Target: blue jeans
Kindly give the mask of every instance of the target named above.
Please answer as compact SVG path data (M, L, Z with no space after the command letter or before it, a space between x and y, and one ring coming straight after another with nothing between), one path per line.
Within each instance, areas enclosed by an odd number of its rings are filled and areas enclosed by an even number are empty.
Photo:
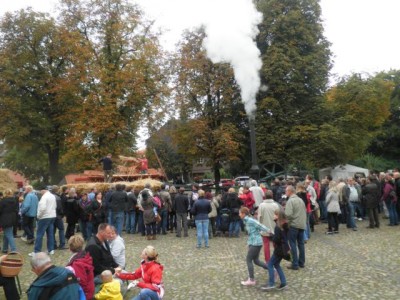
M269 286L274 286L275 282L274 269L276 270L279 276L281 284L284 285L286 285L286 279L283 271L280 265L280 263L282 259L278 257L273 254L268 263L269 281Z
M321 219L327 220L327 211L326 202L325 200L321 200L319 201L318 202L320 207L320 211Z
M202 239L204 239L204 243L207 248L209 245L209 240L208 229L209 221L208 219L206 220L195 220L196 227L197 233L197 247L201 247L202 241Z
M356 226L354 218L355 214L355 208L357 207L357 203L355 202L349 201L347 206L348 208L347 223L347 227L351 228L355 228L358 226Z
M133 300L159 300L158 293L150 289L144 288L145 289L141 289L140 293L135 297L131 299Z
M161 218L161 222L157 225L157 229L159 235L162 230L163 235L164 234L165 234L167 230L168 215L168 211L166 209L162 209L157 212L159 213Z
M118 234L121 236L123 227L124 219L124 212L122 211L118 211L120 212L112 212L112 224L116 229Z
M294 268L298 268L299 266L304 267L305 263L305 258L304 237L304 231L305 230L291 227L289 229L289 244L291 249L292 261L292 267ZM297 251L297 246L298 248L299 254Z
M229 224L229 235L230 237L234 236L238 237L239 236L240 228L240 221L238 220L234 221L231 221Z
M79 224L81 232L85 240L89 240L92 235L93 229L93 224L91 222L87 221L79 221Z
M113 218L113 213L111 209L110 208L107 212L107 220L108 224L112 224Z
M47 239L47 246L48 252L53 251L54 249L54 224L55 218L44 218L46 219L42 219L38 220L37 225L37 229L36 238L34 246L34 251L35 253L43 251L42 250L42 242L44 234L46 233Z
M386 200L385 202L389 213L389 225L395 225L399 224L398 215L396 209L396 203L395 203L390 200Z
M304 232L304 239L306 242L309 238L310 240L310 235L311 231L310 226L310 219L312 212L308 213L307 212L306 218L307 216L306 222L307 220L306 226L306 230Z
M11 226L9 227L7 227L3 228L3 246L2 250L3 252L7 252L8 251L8 247L10 247L11 252L15 252L17 249L16 250L16 245L14 240L13 227Z
M59 246L60 248L64 248L65 246L65 236L64 223L63 219L57 218L56 217L54 224L54 248L57 248L57 245L55 237L56 229L58 229L59 233Z
M125 221L126 225L125 230L126 228L126 233L134 233L136 232L135 223L136 213L133 209L133 211L128 211L130 212L125 213Z

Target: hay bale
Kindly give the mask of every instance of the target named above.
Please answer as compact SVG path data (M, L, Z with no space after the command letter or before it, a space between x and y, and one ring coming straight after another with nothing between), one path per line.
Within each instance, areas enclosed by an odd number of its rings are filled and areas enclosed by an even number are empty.
M17 190L17 185L14 181L9 175L10 170L6 169L0 169L0 191L4 192L4 190L9 189L11 189L13 192Z
M96 188L96 189L104 194L106 192L110 189L111 185L122 184L123 184L127 187L131 187L132 189L136 189L141 190L143 189L146 183L150 183L152 190L156 191L161 189L162 182L152 179L142 179L137 181L129 182L124 181L109 183L102 182L88 183L83 183L69 184L64 186L71 188L72 187L76 188L76 193L81 194L85 192L87 193L91 191L92 188Z

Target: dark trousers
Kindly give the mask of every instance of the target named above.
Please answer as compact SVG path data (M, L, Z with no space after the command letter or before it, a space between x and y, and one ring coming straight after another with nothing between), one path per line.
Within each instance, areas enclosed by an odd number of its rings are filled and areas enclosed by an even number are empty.
M328 212L328 231L330 232L334 231L338 231L339 227L339 223L338 214L337 212Z
M23 217L23 228L27 239L30 240L34 239L34 226L33 228L34 221L34 217L30 217L25 215Z
M138 232L139 232L144 236L146 231L146 227L144 223L143 215L143 211L139 211L138 220Z
M369 225L371 228L374 227L378 227L380 226L378 212L378 207L374 207L376 208L369 208L367 209L368 213L369 221Z
M169 218L168 223L168 229L172 232L175 227L176 229L176 213L174 212L169 212L168 214Z
M157 231L157 227L156 222L154 222L152 223L144 225L146 226L146 230L147 236L154 235L152 236L156 236Z
M77 222L74 220L68 220L67 218L67 228L65 233L65 237L67 240L72 236L75 234L75 230L76 224Z
M6 300L19 300L20 298L20 296L17 289L14 277L2 277L0 274L0 286L3 286L3 288Z

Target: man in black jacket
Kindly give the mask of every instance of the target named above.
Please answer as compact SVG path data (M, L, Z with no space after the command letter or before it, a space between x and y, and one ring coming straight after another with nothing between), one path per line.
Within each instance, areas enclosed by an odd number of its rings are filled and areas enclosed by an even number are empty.
M100 159L98 162L103 164L104 178L104 182L111 182L112 180L112 155L109 153L108 155Z
M128 203L128 198L127 194L124 189L125 189L125 185L121 184L117 184L116 186L116 190L111 196L109 202L112 213L112 225L116 228L119 235L120 235L121 237L124 220L124 214L127 201Z
M101 223L98 228L98 233L90 238L85 249L86 252L89 252L93 260L94 274L95 278L94 279L95 284L102 284L101 280L100 275L104 270L110 270L114 275L116 267L117 269L119 265L115 262L111 253L110 247L107 241L111 239L112 235L112 230L109 224L105 223Z
M181 237L182 224L183 222L184 233L184 237L185 237L189 236L188 235L187 212L189 207L189 201L187 195L184 194L185 189L182 186L179 190L179 192L175 197L174 209L176 213L177 231L176 237Z
M69 248L65 246L65 236L64 219L63 221L64 215L64 206L62 202L62 200L58 193L59 192L59 188L57 185L53 185L51 191L54 196L55 196L56 200L56 218L54 222L54 249L60 249L61 250L67 249ZM55 238L57 228L59 232L59 248L57 246L56 238Z

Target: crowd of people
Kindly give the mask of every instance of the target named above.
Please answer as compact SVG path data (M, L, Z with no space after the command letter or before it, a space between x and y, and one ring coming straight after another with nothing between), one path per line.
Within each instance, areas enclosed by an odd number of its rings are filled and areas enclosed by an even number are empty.
M0 225L4 233L2 252L18 251L14 239L14 228L20 219L24 233L21 239L34 247L30 254L32 269L38 276L28 291L28 299L105 299L103 295L115 295L115 299L122 299L123 281L142 279L137 285L141 290L136 299L159 299L164 293L162 278L163 266L159 263L156 250L150 245L142 251L142 266L132 273L125 272L125 244L121 233L142 235L148 240L155 240L158 236L173 233L179 238L188 236L188 226L196 227L196 248L210 248L210 238L221 236L236 238L246 230L248 237L248 251L246 259L248 270L248 279L240 283L245 286L255 286L254 264L268 270L269 278L262 290L283 289L287 286L285 275L280 265L282 259L292 261L287 269L294 270L305 267L306 259L304 244L311 238L314 226L320 223L327 223L327 235L339 234L340 223L357 232L357 220L369 219L368 229L380 228L379 212L388 219L388 226L398 226L399 205L397 200L400 193L400 174L397 170L393 173L383 173L362 178L348 178L335 181L329 176L319 182L309 175L301 182L275 179L269 190L252 179L237 190L230 186L217 195L194 184L190 192L163 184L159 190L147 183L142 190L128 188L121 184L111 185L109 190L103 194L95 189L78 194L74 188L53 186L49 189L37 194L30 185L25 187L24 194L16 197L11 190L6 190L0 202ZM64 267L56 267L50 262L55 250L69 249L73 254ZM4 288L7 299L20 299L14 283L0 276L0 283ZM43 252L42 240L47 235L47 251ZM263 248L264 261L260 261L259 254ZM279 277L280 285L275 287L275 280Z

